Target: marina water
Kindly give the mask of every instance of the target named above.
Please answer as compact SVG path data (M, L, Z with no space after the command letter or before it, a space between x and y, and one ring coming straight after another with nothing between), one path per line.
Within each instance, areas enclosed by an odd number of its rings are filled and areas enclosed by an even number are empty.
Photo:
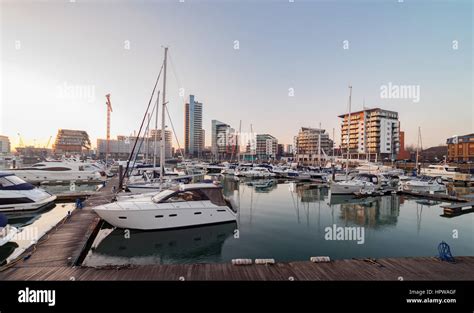
M222 179L225 194L239 210L238 223L223 224L172 230L152 231L140 231L116 229L106 225L101 229L85 259L83 265L92 266L139 264L168 264L228 262L236 258L271 258L283 262L307 260L312 256L328 256L334 259L431 256L437 256L437 245L442 241L449 243L453 255L474 255L472 244L474 237L474 214L468 214L452 218L441 217L442 213L441 203L398 195L391 195L356 199L349 196L330 197L327 188L316 188L307 184L297 185L289 182L237 180L233 178ZM364 236L363 241L356 239L357 234Z

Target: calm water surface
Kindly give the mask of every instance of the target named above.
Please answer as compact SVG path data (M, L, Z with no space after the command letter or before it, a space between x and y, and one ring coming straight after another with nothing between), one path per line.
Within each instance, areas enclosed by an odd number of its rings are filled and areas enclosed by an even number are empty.
M450 245L453 255L474 255L474 214L467 214L453 218L440 217L442 210L439 203L431 202L394 195L361 199L354 199L350 197L329 197L327 189L309 189L305 186L296 186L292 183L250 182L238 182L232 179L226 179L223 183L226 196L231 197L236 206L240 207L238 223L234 223L167 231L132 231L129 238L124 237L124 230L106 227L101 230L83 264L91 266L111 265L227 262L235 258L273 258L278 261L308 260L312 256L329 256L334 259L347 258L380 257L437 256L437 245L444 240ZM351 240L325 240L325 228L334 226L363 227L365 236L363 245ZM453 238L453 230L457 230L458 238Z

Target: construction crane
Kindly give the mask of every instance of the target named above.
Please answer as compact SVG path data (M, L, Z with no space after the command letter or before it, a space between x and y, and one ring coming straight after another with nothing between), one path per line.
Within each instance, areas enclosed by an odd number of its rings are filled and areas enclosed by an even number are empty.
M112 108L110 100L110 94L108 94L105 96L107 100L106 102L107 108L107 125L106 144L106 167L107 165L108 158L110 151L110 113L112 112Z

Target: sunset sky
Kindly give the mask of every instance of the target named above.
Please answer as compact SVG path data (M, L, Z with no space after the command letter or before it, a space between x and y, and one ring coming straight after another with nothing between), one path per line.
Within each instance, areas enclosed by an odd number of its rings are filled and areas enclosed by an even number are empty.
M180 97L178 88L184 88L185 95L194 94L197 100L204 103L204 127L206 131L206 145L210 145L211 120L216 119L230 124L237 130L242 119L242 131L249 132L251 123L255 132L273 134L282 144L291 143L301 126L319 127L319 123L332 134L332 128L336 129L336 143L340 141L340 121L337 116L347 111L349 84L353 86L353 110L378 107L399 112L401 127L406 133L407 144L416 144L418 126L422 131L423 145L427 147L445 143L447 137L474 132L473 87L472 1L420 1L400 0L294 1L191 1L66 1L0 1L1 55L1 77L0 134L10 136L13 146L18 144L19 132L25 143L43 145L61 128L86 130L95 143L97 138L105 138L106 130L105 94L110 93L113 108L111 129L112 137L131 134L138 129L163 58L163 46L169 46L168 89L169 109L180 143L183 147L184 107L185 98ZM381 87L389 84L419 86L419 102L410 99L381 98Z

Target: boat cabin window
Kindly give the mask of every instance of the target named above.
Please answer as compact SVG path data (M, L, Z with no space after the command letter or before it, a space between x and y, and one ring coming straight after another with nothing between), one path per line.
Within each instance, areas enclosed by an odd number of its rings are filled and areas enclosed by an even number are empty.
M43 167L46 165L44 164L36 164L32 165L32 167Z
M70 171L71 169L72 168L62 167L48 167L50 168L45 168L42 170L49 171Z
M189 191L181 191L174 194L165 199L164 199L160 202L172 203L177 202L198 201L209 200L206 195L201 192L198 190L191 190Z
M371 176L359 175L361 176L357 176L353 179L355 179L366 182L370 182L376 184L378 183L378 178L375 176Z
M444 169L448 172L458 172L459 170L458 168L452 167L447 167Z

